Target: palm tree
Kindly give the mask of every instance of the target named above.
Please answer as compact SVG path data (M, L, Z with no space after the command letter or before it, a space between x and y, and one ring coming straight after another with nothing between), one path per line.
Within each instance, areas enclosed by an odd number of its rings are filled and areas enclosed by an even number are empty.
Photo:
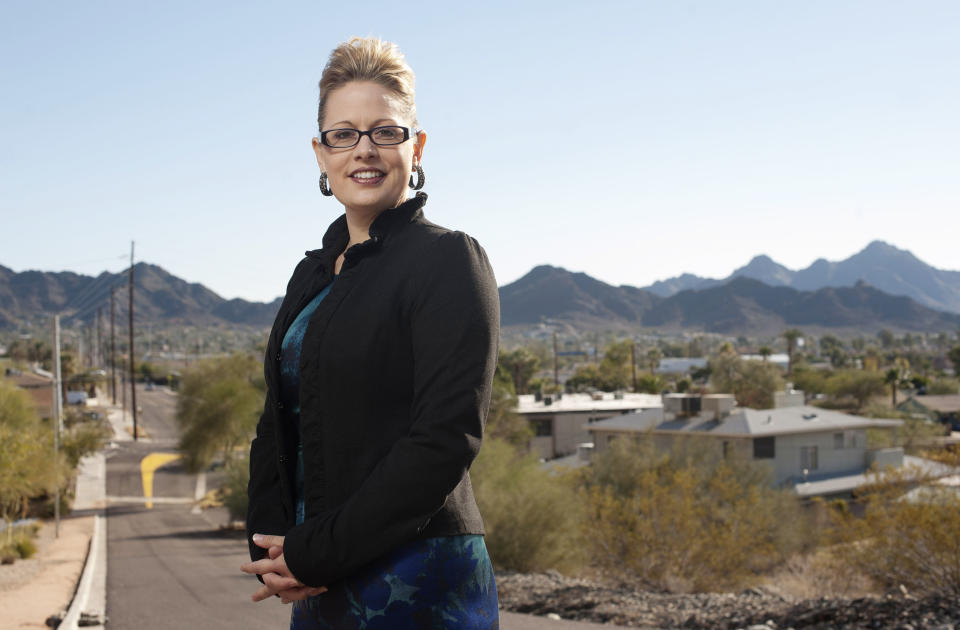
M793 361L793 357L797 341L803 334L800 330L794 328L784 331L782 334L786 340L787 344L788 364L788 374L792 374Z
M897 389L901 379L900 370L894 367L889 369L886 373L884 379L884 383L890 385L892 398L892 407L896 409L897 403Z

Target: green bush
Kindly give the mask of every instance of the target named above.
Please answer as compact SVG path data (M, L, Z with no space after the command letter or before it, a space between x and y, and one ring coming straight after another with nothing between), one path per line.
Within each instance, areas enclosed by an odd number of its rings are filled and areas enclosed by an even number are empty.
M957 379L944 377L936 379L928 384L926 392L929 395L951 395L960 393L960 383Z
M223 488L223 502L229 513L231 521L246 520L248 501L247 487L249 480L249 454L240 458L234 459L226 464L226 479Z
M470 476L486 530L485 542L495 567L520 571L571 570L581 566L582 543L578 540L582 510L573 478L569 473L553 474L543 469L534 454L522 454L505 441L495 438L487 438L471 468Z
M29 536L23 535L19 535L14 542L14 549L17 555L22 559L26 559L31 557L36 554L37 548L35 543Z

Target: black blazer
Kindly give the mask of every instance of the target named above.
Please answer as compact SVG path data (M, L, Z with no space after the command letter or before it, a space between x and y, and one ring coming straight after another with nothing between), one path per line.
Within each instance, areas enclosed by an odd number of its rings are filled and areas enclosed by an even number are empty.
M421 212L427 195L422 194L380 214L371 224L369 241L351 246L336 282L313 314L304 337L300 366L300 423L304 457L306 522L295 527L294 492L297 435L282 422L279 388L279 355L282 338L298 312L332 277L335 261L350 239L344 214L334 221L324 235L321 249L308 252L293 273L270 335L265 358L266 402L251 448L247 533L285 535L284 554L288 567L302 583L312 586L330 585L395 547L416 538L455 534L484 534L483 523L473 495L468 469L479 450L487 415L499 341L499 299L495 277L484 251L473 237L432 224ZM252 559L264 558L265 551L249 542Z

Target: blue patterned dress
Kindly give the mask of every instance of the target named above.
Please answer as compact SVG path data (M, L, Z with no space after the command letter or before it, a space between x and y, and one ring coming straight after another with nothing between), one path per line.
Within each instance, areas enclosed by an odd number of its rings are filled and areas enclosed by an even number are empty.
M498 600L494 574L482 535L452 535L413 540L392 550L366 566L357 573L328 586L327 592L293 603L290 630L422 630L431 629L497 630L499 626ZM288 329L281 346L281 398L287 411L287 419L299 435L299 363L303 337L312 314L331 288L332 281L306 305ZM298 444L296 487L297 498L296 521L299 525L305 519L302 444Z

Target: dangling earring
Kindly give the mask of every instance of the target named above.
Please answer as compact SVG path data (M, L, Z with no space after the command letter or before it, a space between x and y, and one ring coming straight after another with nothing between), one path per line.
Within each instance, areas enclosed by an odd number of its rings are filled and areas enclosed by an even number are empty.
M325 196L332 196L332 192L328 185L328 180L326 172L322 170L319 180L319 186L321 193Z
M415 167L417 174L417 181L415 185L413 177L414 176L410 175L408 186L414 190L421 190L425 183L425 177L424 172L421 166L418 163Z

